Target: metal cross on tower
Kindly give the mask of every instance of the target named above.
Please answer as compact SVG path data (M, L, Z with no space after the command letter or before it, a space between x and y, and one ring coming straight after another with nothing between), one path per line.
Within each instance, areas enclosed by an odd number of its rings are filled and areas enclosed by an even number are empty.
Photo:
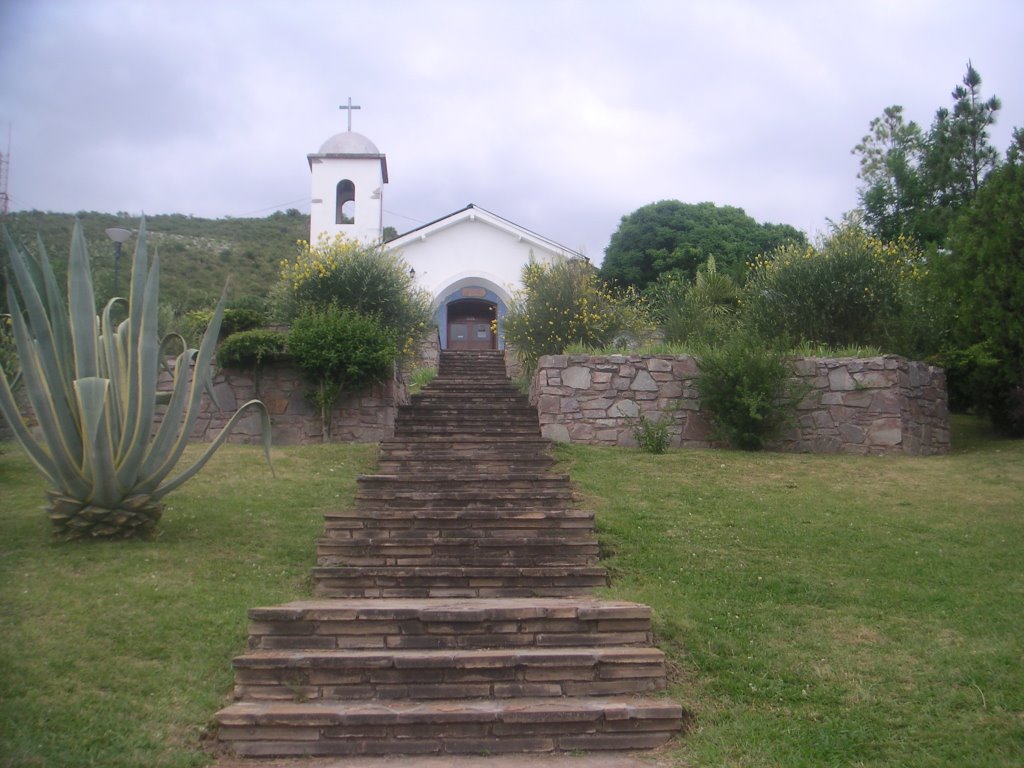
M353 106L351 97L349 97L347 105L341 105L338 109L347 110L348 125L347 129L350 133L352 129L352 111L355 110L361 109L361 106Z

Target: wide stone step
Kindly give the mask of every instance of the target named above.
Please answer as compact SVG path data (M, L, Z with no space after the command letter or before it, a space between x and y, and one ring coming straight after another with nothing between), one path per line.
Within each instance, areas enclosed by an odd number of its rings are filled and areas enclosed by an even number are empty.
M478 510L415 509L411 510L343 510L327 514L324 537L336 540L389 538L397 540L412 540L423 537L449 537L453 535L469 538L489 536L506 531L511 535L521 535L525 532L538 531L564 536L577 535L593 535L594 514L590 511L574 509L552 510Z
M395 438L431 435L446 437L453 440L471 439L480 434L484 434L498 438L521 437L540 438L540 429L538 424L511 425L497 424L490 422L477 424L468 422L452 424L443 423L411 424L395 423Z
M444 436L426 436L399 438L389 438L380 442L380 453L382 458L419 457L428 457L435 455L439 458L466 457L479 456L483 457L536 458L540 456L550 456L551 442L537 436L510 441L504 438L483 434L455 442Z
M608 585L605 568L593 566L551 567L442 567L433 566L409 567L385 566L381 567L328 566L313 568L314 592L318 597L352 598L512 598L536 597L557 598L583 595Z
M497 420L504 424L529 424L536 423L538 418L536 412L518 407L500 408L495 407L479 408L463 408L439 405L430 407L420 407L414 410L400 411L395 420L403 424L432 423L440 421L470 424L487 423Z
M379 651L367 650L296 650L254 651L233 660L236 673L235 700L282 701L336 699L446 699L615 695L642 694L663 688L666 683L664 655L655 648L601 648L430 650Z
M356 498L356 510L466 509L559 510L571 505L571 494L570 490L542 489L532 492L515 489L505 492L483 493L471 491L443 491L435 492L401 491L393 492L383 489L377 491L360 489Z
M441 476L435 474L420 476L408 474L396 474L376 473L360 475L357 480L359 489L402 490L400 491L423 490L439 491L444 490L481 490L481 482L479 478L460 479ZM570 479L567 474L550 472L518 473L509 472L494 474L486 477L486 491L525 490L536 491L543 488L557 488L561 490L570 488Z
M437 392L414 395L410 405L399 407L414 409L454 408L464 406L475 410L530 409L536 417L536 410L524 396L510 394L497 396L491 393L461 392Z
M521 473L545 471L556 463L550 456L537 456L513 458L500 456L470 457L460 453L453 455L441 456L433 459L425 458L386 458L382 456L378 462L378 470L383 474L424 476L436 474L459 479L481 479L497 474L521 472Z
M411 540L386 539L369 541L321 539L317 545L317 561L320 566L344 565L363 566L412 566L423 565L480 567L485 566L507 567L524 566L584 566L597 564L598 544L592 537L520 536L489 536L477 538L458 538Z
M441 648L464 649L542 647L619 646L649 645L650 641L650 607L622 601L600 601L594 598L534 598L464 599L342 599L298 601L273 607L250 609L249 649L408 649Z
M666 699L630 697L605 697L597 698L526 698L479 700L445 700L270 702L237 702L216 714L221 739L239 756L254 757L344 756L394 754L465 754L532 753L652 748L662 744L682 728L682 707Z

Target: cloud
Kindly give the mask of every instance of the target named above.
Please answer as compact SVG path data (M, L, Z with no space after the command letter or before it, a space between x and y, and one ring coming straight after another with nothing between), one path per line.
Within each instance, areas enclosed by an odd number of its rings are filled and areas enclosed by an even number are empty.
M309 172L304 157L346 124L337 107L350 95L360 106L353 123L388 155L391 183L385 193L386 222L403 230L475 202L598 259L622 215L661 198L739 206L755 217L813 230L856 204L856 159L849 154L872 118L892 102L904 104L909 117L927 125L973 56L989 92L1001 95L1005 109L992 135L998 147L1006 147L1011 126L1024 124L1024 96L1017 85L1024 62L1017 39L1024 8L1001 0L958 2L677 2L646 0L626 5L598 0L511 1L417 0L282 3L263 0L60 1L7 0L0 8L0 122L13 122L10 191L15 207L177 212L209 216L264 214L278 205L308 210ZM985 24L964 24L967 11Z

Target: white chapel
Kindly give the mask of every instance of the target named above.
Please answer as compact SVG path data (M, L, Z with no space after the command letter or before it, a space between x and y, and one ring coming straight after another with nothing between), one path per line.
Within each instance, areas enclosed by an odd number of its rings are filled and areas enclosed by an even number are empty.
M386 249L401 254L419 286L428 290L432 298L441 349L504 349L502 322L513 292L520 288L521 269L531 258L540 261L583 257L577 252L473 204L400 235L386 244ZM328 138L316 153L307 155L312 178L310 243L315 243L322 232L331 237L338 233L369 243L381 242L383 234L383 192L388 180L387 159L370 139L351 130L352 100L348 103L348 130ZM492 332L492 321L497 319L498 333Z

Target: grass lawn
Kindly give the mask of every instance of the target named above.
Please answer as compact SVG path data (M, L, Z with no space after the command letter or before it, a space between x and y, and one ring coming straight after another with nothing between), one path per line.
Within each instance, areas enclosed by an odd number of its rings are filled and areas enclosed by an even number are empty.
M606 595L652 604L661 647L670 655L674 680L671 694L693 713L692 729L671 752L680 766L1019 766L1024 764L1024 441L999 441L970 419L955 421L955 452L947 457L904 459L688 451L656 456L628 450L559 446L556 453L571 470L584 504L597 509L600 539L614 580ZM356 475L373 467L374 447L334 445L275 449L278 479L269 479L257 448L227 446L193 482L172 495L155 542L73 545L52 543L41 507L42 483L14 445L0 453L0 766L189 766L209 763L207 732L214 712L229 699L232 682L230 659L245 647L246 609L305 596L323 510L350 502Z

